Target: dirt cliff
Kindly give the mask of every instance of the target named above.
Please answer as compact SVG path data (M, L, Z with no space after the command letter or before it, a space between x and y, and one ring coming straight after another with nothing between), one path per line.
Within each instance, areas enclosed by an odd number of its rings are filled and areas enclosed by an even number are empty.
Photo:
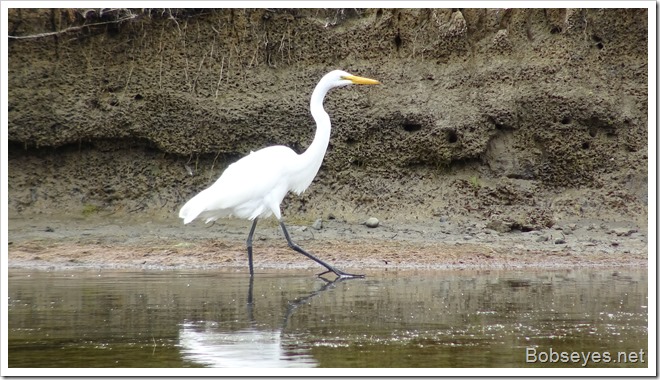
M309 94L324 73L337 68L381 81L384 85L333 90L324 103L333 123L331 142L320 173L303 197L287 196L282 211L288 219L311 220L331 214L343 220L362 220L372 215L391 220L475 219L501 231L543 229L561 222L580 220L633 223L645 230L647 221L648 13L643 9L92 9L14 9L9 12L9 215L143 214L172 219L186 200L213 182L227 165L251 151L278 143L302 152L313 139L314 125L308 110Z

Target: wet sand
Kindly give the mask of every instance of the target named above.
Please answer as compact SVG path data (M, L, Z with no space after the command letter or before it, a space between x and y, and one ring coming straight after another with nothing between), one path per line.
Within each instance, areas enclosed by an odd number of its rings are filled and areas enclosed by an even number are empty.
M620 267L625 266L646 267L648 256L648 233L626 224L608 224L584 221L557 225L550 229L526 232L513 231L503 233L487 228L484 222L464 220L408 222L383 220L378 228L369 228L359 221L324 220L322 229L318 230L306 225L289 224L289 230L295 242L328 263L347 270L365 269L370 271L407 269L496 268L564 268L594 266ZM91 268L198 269L226 268L247 269L245 242L250 225L249 221L226 219L207 225L197 222L184 226L176 218L148 219L105 217L73 218L72 217L10 217L8 230L9 266L51 269ZM254 269L322 268L318 264L291 250L274 220L264 220L258 225L254 240Z

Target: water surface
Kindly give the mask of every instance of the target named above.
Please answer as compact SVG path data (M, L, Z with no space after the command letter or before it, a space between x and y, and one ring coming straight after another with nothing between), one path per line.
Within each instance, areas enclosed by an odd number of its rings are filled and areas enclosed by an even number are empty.
M253 281L242 271L111 271L107 270L49 271L9 269L8 344L8 367L483 367L647 367L647 271L630 269L538 270L502 271L498 270L412 271L368 273L368 278L328 283L305 271L288 272L274 271L257 273ZM579 360L569 356L578 351Z

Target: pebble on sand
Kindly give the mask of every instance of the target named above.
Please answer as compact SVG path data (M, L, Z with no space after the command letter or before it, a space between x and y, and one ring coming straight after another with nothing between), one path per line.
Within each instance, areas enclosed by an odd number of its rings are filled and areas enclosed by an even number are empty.
M379 221L378 219L374 217L371 217L367 219L365 223L366 226L371 228L375 228L379 226Z
M323 220L319 218L313 223L311 227L316 230L319 230L323 228Z

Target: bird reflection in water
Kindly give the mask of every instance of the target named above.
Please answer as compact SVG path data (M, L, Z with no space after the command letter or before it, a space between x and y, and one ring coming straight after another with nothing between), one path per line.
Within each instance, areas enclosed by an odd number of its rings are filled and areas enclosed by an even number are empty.
M259 329L254 316L253 277L250 277L247 299L247 316L251 327L235 331L225 331L215 323L210 321L196 322L186 322L182 324L179 333L182 358L207 367L260 368L280 368L293 367L300 368L317 366L317 362L311 354L309 344L301 343L297 334L285 332L290 318L300 306L305 305L313 298L336 287L341 282L351 280L347 278L337 278L333 281L321 278L327 282L317 290L312 292L308 295L289 302L280 327L276 329Z

